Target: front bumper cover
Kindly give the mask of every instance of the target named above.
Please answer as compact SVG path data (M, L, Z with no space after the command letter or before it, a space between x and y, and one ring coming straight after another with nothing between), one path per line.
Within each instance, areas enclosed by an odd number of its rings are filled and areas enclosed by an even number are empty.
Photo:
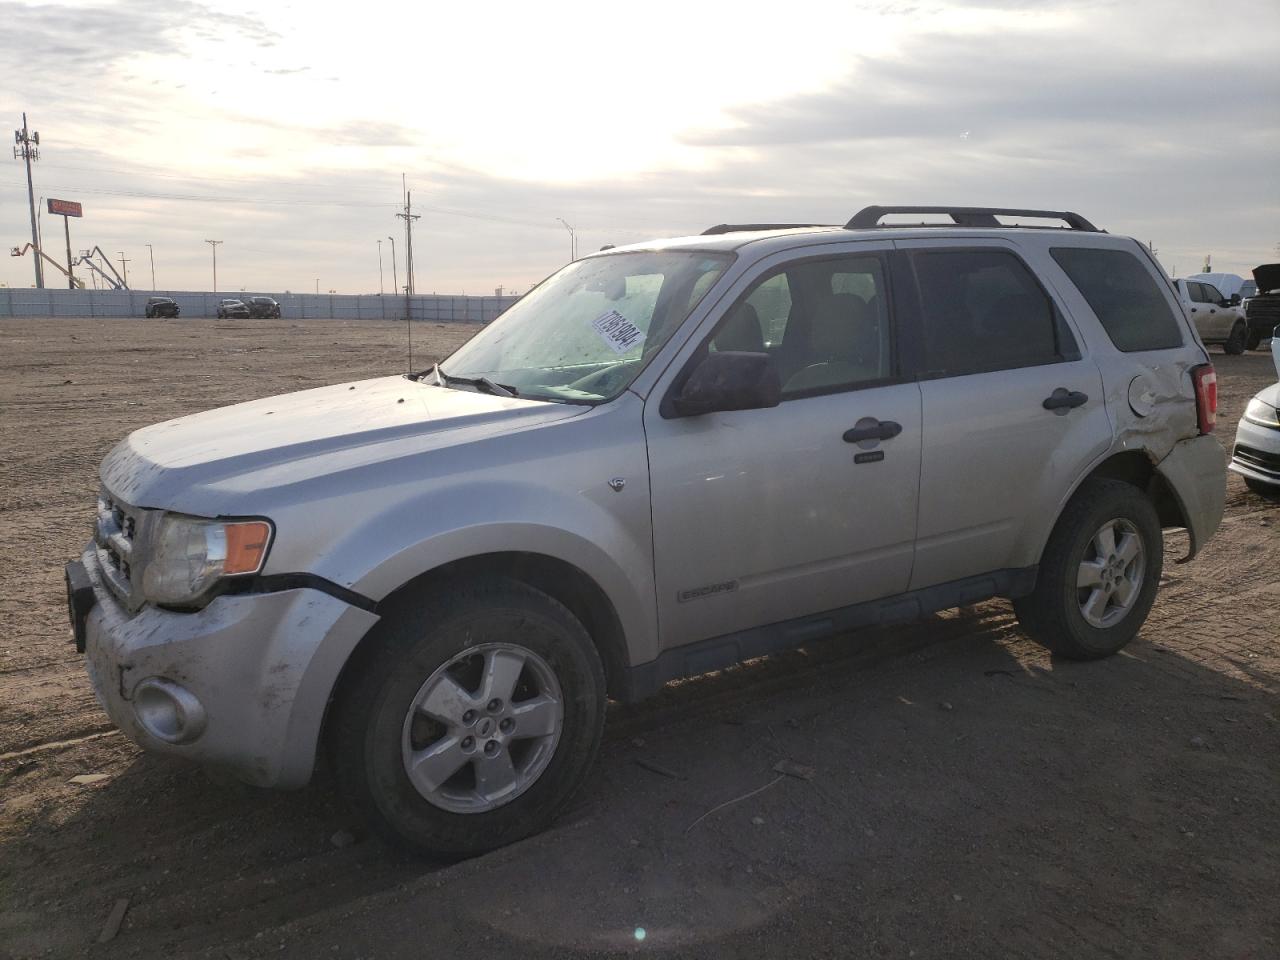
M97 698L113 722L139 746L221 768L252 785L296 788L308 782L313 768L325 709L344 663L378 616L316 589L300 588L271 593L219 596L200 612L175 612L147 606L131 617L102 581L95 550L89 548L77 563L92 588L93 604L86 612L83 599L71 608L82 613L86 664ZM208 720L199 736L186 743L169 742L150 735L140 722L132 698L141 683L160 680L180 687L198 699Z

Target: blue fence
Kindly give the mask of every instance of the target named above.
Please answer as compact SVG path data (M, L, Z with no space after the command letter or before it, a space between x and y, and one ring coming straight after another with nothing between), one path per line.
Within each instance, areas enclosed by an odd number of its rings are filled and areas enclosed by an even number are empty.
M179 305L182 316L188 318L215 317L219 300L230 297L271 296L280 303L283 319L404 320L406 312L405 296L310 294L253 292L117 291L18 288L0 288L0 317L79 317L112 318L143 317L147 300L153 296L171 296ZM417 295L408 299L408 309L414 321L488 323L508 308L518 298L433 295Z

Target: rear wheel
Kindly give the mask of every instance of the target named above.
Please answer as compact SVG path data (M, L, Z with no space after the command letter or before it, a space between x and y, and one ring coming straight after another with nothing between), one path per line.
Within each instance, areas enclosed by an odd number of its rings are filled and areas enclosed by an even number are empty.
M1228 338L1224 343L1223 348L1225 353L1231 355L1240 355L1245 351L1247 343L1247 331L1244 322L1239 322L1232 329Z
M603 667L593 644L580 622L556 600L518 581L493 579L404 604L369 641L376 645L337 699L330 741L338 783L350 802L382 836L425 854L452 858L476 855L542 830L555 819L583 783L601 739L606 701Z
M1160 522L1151 501L1137 488L1116 480L1096 479L1085 482L1068 504L1050 536L1039 566L1036 586L1031 595L1015 601L1014 608L1026 632L1056 654L1075 659L1096 659L1111 655L1126 645L1142 626L1154 601L1163 564L1163 542Z

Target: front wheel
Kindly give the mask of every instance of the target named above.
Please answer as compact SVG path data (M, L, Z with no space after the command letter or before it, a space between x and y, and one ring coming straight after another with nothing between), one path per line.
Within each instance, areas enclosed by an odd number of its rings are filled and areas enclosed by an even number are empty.
M1251 351L1257 349L1261 342L1262 337L1260 332L1250 329L1247 334L1246 341L1246 349Z
M592 639L571 612L551 597L518 581L494 578L401 604L366 642L375 644L337 698L330 743L339 788L376 831L395 843L428 855L450 858L467 857L511 843L545 828L562 812L584 781L602 737L606 698L603 669Z
M1223 348L1225 353L1229 355L1240 355L1245 351L1247 344L1247 334L1245 325L1242 323L1237 323L1232 329L1228 338L1224 343Z
M1163 565L1163 540L1160 522L1152 503L1140 489L1120 481L1095 478L1084 483L1067 505L1052 532L1041 559L1034 592L1014 602L1015 613L1028 634L1056 654L1073 659L1097 659L1111 655L1125 646L1142 626L1154 601Z

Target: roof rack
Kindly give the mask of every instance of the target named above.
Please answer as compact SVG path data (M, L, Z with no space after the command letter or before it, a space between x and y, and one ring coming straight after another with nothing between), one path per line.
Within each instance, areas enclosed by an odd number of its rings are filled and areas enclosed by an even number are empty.
M719 235L736 232L762 231L819 227L828 226L835 226L828 224L767 223L741 224L731 224L723 223L711 227L703 231L703 236Z
M891 214L939 214L949 216L954 224L966 227L998 228L1004 226L996 220L996 216L1017 217L1031 217L1061 220L1068 225L1066 229L1090 232L1102 232L1088 220L1074 212L1007 208L932 206L868 206L860 211L845 225L847 229L864 229L885 226L879 222L885 216Z

